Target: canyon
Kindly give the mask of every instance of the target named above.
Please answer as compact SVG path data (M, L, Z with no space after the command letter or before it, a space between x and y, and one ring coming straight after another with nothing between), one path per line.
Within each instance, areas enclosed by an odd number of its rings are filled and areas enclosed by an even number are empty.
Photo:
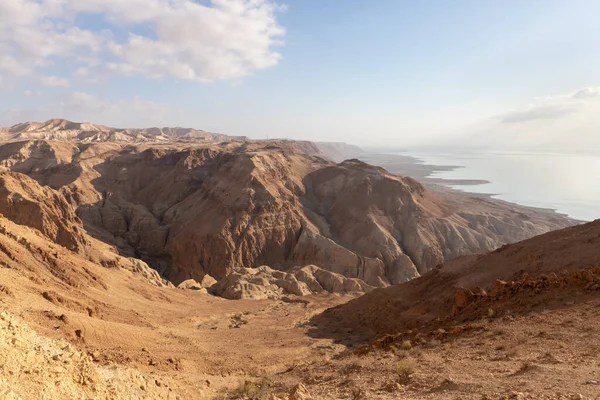
M123 142L120 136L89 136L94 132L135 132L53 119L45 123L26 123L7 129L14 139L0 146L0 166L3 170L25 174L63 195L91 235L115 247L121 255L142 259L175 285L189 279L200 281L208 274L217 279L223 279L236 268L267 266L280 270L307 265L315 265L350 278L357 278L372 286L381 287L407 281L457 256L488 251L503 245L573 224L571 220L552 213L468 197L454 198L426 189L414 179L394 175L355 159L336 163L327 159L326 145L283 140L253 141L210 134L199 139L186 134L168 136L164 132L189 131L181 128L155 128L140 131Z
M23 123L0 131L0 274L0 394L7 398L60 398L267 399L408 398L423 399L542 398L592 398L598 383L592 355L598 336L596 320L600 277L599 223L582 224L551 211L524 207L488 198L427 187L409 177L398 176L360 161L361 150L343 144L250 139L181 128L119 129L55 119L44 123ZM548 354L535 343L540 340L555 353ZM561 375L566 378L549 386L548 379Z

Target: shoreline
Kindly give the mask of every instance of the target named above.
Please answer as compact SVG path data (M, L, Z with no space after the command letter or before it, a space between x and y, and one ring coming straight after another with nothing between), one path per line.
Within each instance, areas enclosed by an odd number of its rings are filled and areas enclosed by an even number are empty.
M524 209L544 214L548 216L553 216L567 219L574 224L579 224L589 221L579 220L552 208L532 206L509 201L497 198L499 194L495 193L484 193L472 192L454 187L455 185L468 186L473 186L490 183L490 181L484 180L456 179L447 179L431 176L437 172L442 172L451 171L464 167L459 165L438 165L428 164L422 159L408 155L394 154L386 154L366 153L357 158L364 162L384 168L389 172L396 175L407 176L417 180L428 189L443 195L451 197L457 200L461 197L466 197L480 199L493 202L499 205L511 207L516 211Z
M447 186L458 185L470 186L491 183L487 180L469 179L447 179L434 176L435 173L452 171L464 167L460 165L441 165L427 164L424 160L413 156L394 154L385 154L367 153L359 157L361 161L382 167L391 173L410 177L418 180L424 184L438 184Z

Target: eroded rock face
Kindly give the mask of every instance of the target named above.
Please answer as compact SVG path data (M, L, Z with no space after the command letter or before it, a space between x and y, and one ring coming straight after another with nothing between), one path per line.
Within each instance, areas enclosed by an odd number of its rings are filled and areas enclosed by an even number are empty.
M53 241L75 252L81 251L86 242L81 222L74 212L70 205L61 194L47 187L43 187L29 177L22 174L2 172L0 176L0 213L10 220L20 225L25 225L36 229Z
M181 289L194 290L202 291L207 292L207 289L216 284L218 282L208 274L204 276L201 282L198 282L193 279L189 279L180 283L177 287Z
M372 286L383 286L408 281L444 261L465 254L488 251L505 243L542 233L569 224L569 220L546 220L497 209L493 204L477 210L450 203L427 191L417 182L409 178L398 177L356 160L335 164L313 154L309 144L285 141L213 143L209 144L121 145L113 143L89 144L39 141L11 143L0 146L5 168L26 173L41 183L59 190L74 207L89 233L103 241L118 246L121 255L143 259L176 285L190 278L200 282L206 274L221 280L238 268L268 265L278 270L286 270L299 265L313 264L346 277L359 279ZM63 173L69 179L58 179Z
M324 292L342 294L355 292L360 293L367 292L375 288L358 279L345 277L339 274L324 270L314 265L302 267L295 267L285 272L275 270L266 266L255 268L237 268L230 275L219 281L209 289L211 293L231 300L244 299L276 299L286 295L304 296Z

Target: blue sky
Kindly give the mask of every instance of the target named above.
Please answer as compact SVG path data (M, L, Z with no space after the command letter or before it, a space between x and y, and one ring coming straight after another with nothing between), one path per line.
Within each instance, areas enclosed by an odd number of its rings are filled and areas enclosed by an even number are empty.
M266 0L223 0L195 2L188 0L87 0L69 0L59 6L53 0L0 0L0 47L5 55L0 61L0 124L60 117L118 126L188 126L236 135L344 141L362 144L419 144L451 139L469 133L493 132L494 138L538 130L558 137L563 126L579 126L584 138L600 134L594 116L600 110L596 87L600 86L600 2L590 0L550 1L409 1L387 0L362 1L292 0L275 4ZM591 96L573 96L586 87ZM521 113L517 119L501 117Z

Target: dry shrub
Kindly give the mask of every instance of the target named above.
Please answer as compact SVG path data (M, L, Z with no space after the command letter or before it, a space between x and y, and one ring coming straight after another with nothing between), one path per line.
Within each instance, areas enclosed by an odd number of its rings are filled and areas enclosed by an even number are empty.
M409 383L415 370L415 364L414 360L410 359L405 359L400 361L397 366L396 371L398 378L398 382L403 385Z

